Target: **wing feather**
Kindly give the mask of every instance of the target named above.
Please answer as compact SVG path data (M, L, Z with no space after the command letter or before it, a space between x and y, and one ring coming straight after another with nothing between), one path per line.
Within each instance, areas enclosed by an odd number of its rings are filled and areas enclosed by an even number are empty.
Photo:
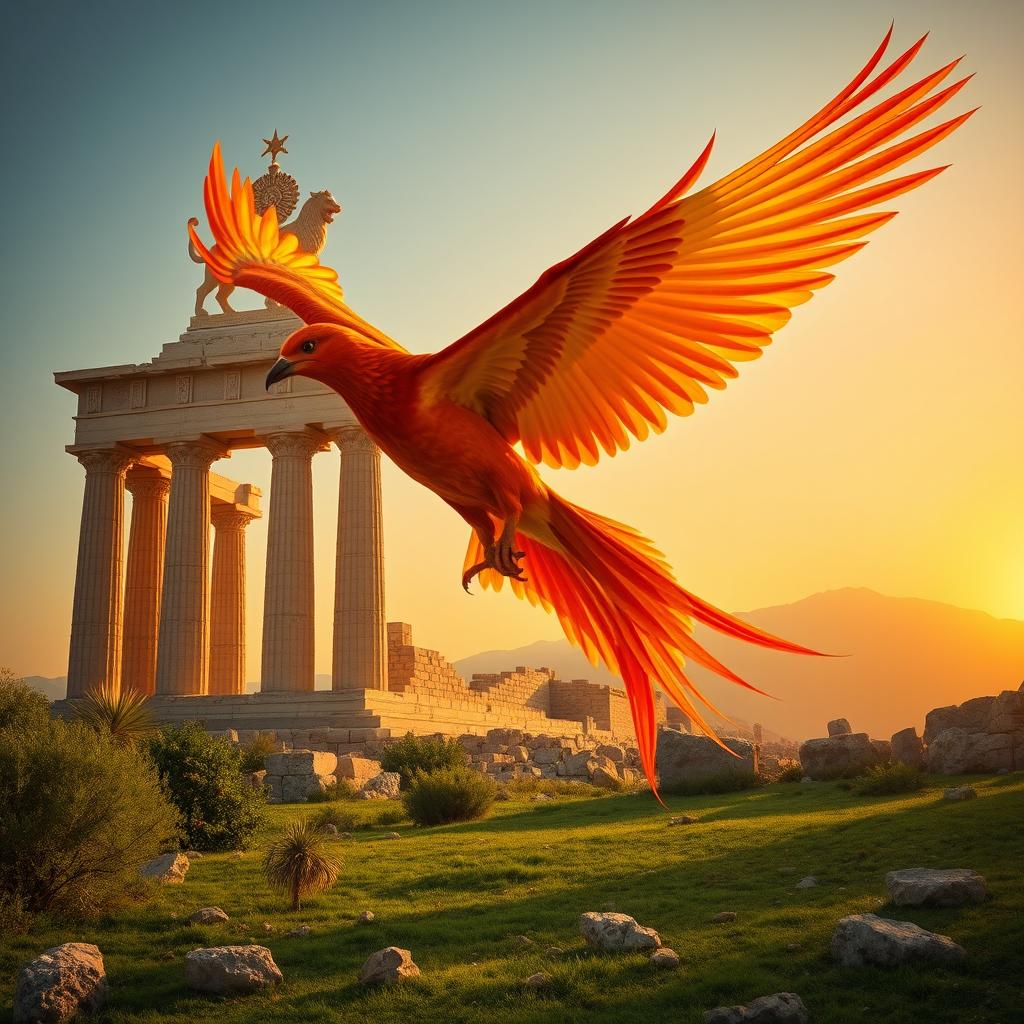
M892 28L853 80L811 118L771 148L699 192L687 195L708 161L714 136L688 171L640 218L621 220L573 256L550 268L518 299L425 363L423 382L429 399L459 403L487 417L510 443L520 442L528 458L554 466L590 464L666 427L666 412L685 416L738 373L737 364L756 358L797 308L834 279L829 269L864 247L866 238L896 214L872 209L922 185L946 168L942 166L885 178L962 126L973 110L919 131L914 130L960 92L971 76L943 85L960 62L956 59L867 107L868 101L897 79L920 52L925 36L883 66Z

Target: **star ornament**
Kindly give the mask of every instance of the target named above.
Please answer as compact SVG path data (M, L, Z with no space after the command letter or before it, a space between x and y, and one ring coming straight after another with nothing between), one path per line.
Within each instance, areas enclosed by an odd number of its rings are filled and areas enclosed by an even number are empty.
M276 162L279 153L287 153L284 143L289 138L288 134L280 139L275 128L272 138L262 140L267 147L260 156L270 154L272 162Z

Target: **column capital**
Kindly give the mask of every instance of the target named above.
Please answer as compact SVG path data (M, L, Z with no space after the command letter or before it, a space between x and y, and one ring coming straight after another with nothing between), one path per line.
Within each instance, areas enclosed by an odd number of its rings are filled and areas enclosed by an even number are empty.
M170 490L170 478L163 476L158 470L141 469L137 466L128 472L126 479L126 488L133 498L151 498L166 499Z
M107 448L94 448L70 450L86 470L87 475L95 473L123 476L138 457L137 453L120 446L115 446Z
M309 429L300 429L292 431L278 431L266 436L265 445L275 459L280 457L310 459L316 452L327 449L327 438L319 432Z
M351 423L330 429L329 435L343 454L356 453L379 455L379 450L362 426L357 423Z
M259 517L259 513L251 510L241 509L234 505L228 504L212 504L211 509L211 522L218 531L225 530L242 530L254 519Z
M171 462L173 468L209 469L213 462L229 455L229 448L211 439L199 438L194 440L172 441L164 445L164 452Z

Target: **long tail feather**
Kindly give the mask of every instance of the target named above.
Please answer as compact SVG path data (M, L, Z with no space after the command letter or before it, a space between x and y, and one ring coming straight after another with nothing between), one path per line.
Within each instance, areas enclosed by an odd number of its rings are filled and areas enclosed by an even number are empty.
M543 542L521 532L516 535L516 545L525 552L526 581L510 580L514 593L557 614L568 639L582 650L593 663L601 662L622 677L629 700L642 767L659 801L655 764L657 725L653 686L658 685L704 734L725 747L696 704L721 714L700 692L685 672L687 658L736 684L764 693L723 665L692 636L694 619L719 632L773 650L804 654L820 653L765 632L740 620L686 591L677 583L664 559L643 536L626 526L580 508L549 492L547 524L551 539ZM467 568L483 560L483 549L473 533L466 556ZM489 569L479 577L484 587L500 590L506 578Z

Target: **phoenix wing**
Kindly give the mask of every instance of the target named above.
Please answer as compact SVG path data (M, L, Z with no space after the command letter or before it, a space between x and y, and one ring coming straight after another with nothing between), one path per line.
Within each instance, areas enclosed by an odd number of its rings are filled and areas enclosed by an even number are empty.
M973 110L913 135L909 131L951 99L970 77L939 87L960 61L954 61L865 110L867 100L899 77L923 46L924 37L876 74L892 35L891 29L866 65L832 101L782 141L707 188L685 197L707 163L714 138L678 183L642 216L620 221L572 257L546 271L534 286L484 323L432 358L425 371L428 394L458 402L487 418L511 444L519 442L530 461L569 467L597 463L602 450L610 456L667 425L666 411L685 416L738 373L736 364L757 358L797 307L834 278L825 270L865 246L864 237L895 216L892 212L865 212L933 178L944 166L879 181L884 175L930 148L962 124Z

